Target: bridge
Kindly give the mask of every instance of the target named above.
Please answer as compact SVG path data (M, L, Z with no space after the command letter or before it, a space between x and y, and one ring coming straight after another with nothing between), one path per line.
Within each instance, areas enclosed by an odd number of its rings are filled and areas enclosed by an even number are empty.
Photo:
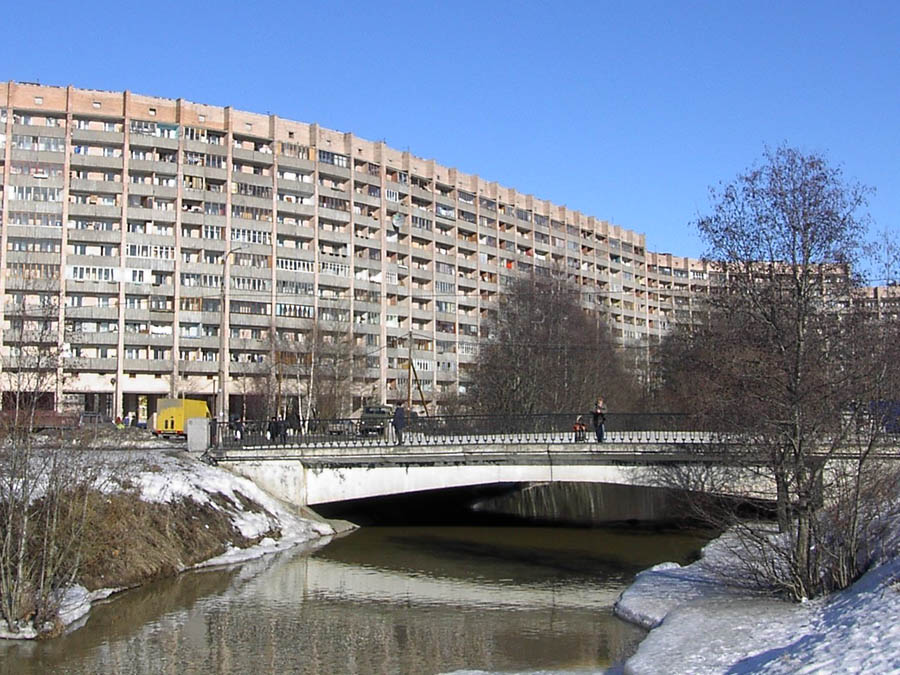
M457 418L431 419L412 424L401 444L396 444L385 434L362 437L349 421L328 421L311 430L271 438L265 423L243 427L238 434L233 426L219 428L218 442L207 454L208 459L248 478L282 500L302 506L412 492L490 484L550 482L590 482L645 486L658 485L651 467L675 463L724 463L728 461L713 433L678 429L673 416L620 416L601 444L594 440L592 431L579 438L570 427L573 416L545 416L523 418Z
M773 487L763 472L755 471L754 462L743 438L689 429L686 415L614 415L603 443L596 442L591 431L579 436L570 428L574 415L436 418L414 421L399 445L390 440L390 429L374 436L362 434L356 420L331 420L289 433L286 429L272 438L266 422L239 428L221 424L216 443L207 453L206 458L250 479L280 499L301 506L430 490L507 483L586 482L658 487L660 469L689 466L701 479L695 489L756 499L772 499ZM900 456L895 437L877 453L877 458L897 460ZM712 483L707 480L708 475L728 467L733 469L727 479ZM859 456L851 452L828 456L829 461L854 460Z

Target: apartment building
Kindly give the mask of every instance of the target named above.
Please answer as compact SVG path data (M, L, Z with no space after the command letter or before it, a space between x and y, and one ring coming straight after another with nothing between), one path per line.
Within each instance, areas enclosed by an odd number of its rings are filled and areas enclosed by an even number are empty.
M293 380L277 345L309 345L313 330L327 341L349 340L354 349L351 401L395 402L408 396L411 359L417 386L431 402L464 386L503 287L520 274L564 277L581 289L583 306L603 316L623 345L640 345L660 339L674 323L689 320L713 273L700 261L645 251L644 235L384 145L311 124L210 105L133 94L11 82L0 84L0 163L2 198L0 345L4 373L15 372L24 345L42 341L57 348L58 364L51 404L118 415L153 413L157 397L205 397L219 414L226 414L251 381L279 375L278 390L288 398L305 392L300 376Z

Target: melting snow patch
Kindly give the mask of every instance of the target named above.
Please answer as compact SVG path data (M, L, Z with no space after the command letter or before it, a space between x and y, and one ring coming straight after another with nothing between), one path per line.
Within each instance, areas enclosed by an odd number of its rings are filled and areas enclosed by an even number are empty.
M850 588L830 596L803 603L780 601L724 586L702 561L683 567L668 562L640 573L632 586L621 595L615 609L618 616L653 629L625 665L625 673L635 674L667 672L682 673L817 673L821 672L876 673L900 672L900 596L894 586L900 574L900 559L893 557L868 572ZM712 542L703 554L716 559L716 568L722 570L722 543Z

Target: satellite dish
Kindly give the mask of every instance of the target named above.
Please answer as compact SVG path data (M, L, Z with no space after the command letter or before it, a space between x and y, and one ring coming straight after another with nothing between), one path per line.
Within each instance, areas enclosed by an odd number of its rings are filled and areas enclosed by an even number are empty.
M403 224L405 220L404 215L398 212L392 215L391 220L392 224L395 229L399 230Z

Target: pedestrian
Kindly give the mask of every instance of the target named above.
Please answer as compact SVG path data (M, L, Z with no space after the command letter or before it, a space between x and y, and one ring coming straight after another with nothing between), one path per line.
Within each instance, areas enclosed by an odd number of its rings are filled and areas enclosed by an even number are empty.
M574 436L574 442L585 442L586 438L586 426L583 420L581 415L578 415L573 426Z
M293 436L301 434L301 420L296 410L292 411L287 420L288 430L289 435Z
M276 421L276 428L278 440L279 444L286 444L286 422L284 418L279 417Z
M602 397L598 397L594 408L592 412L592 421L596 436L597 442L601 443L604 441L605 433L605 426L607 407Z
M403 442L402 434L406 424L406 414L402 402L397 405L395 409L392 420L392 424L395 434L396 444L402 444Z
M278 421L276 416L272 415L268 425L267 432L267 439L275 443L278 435Z

